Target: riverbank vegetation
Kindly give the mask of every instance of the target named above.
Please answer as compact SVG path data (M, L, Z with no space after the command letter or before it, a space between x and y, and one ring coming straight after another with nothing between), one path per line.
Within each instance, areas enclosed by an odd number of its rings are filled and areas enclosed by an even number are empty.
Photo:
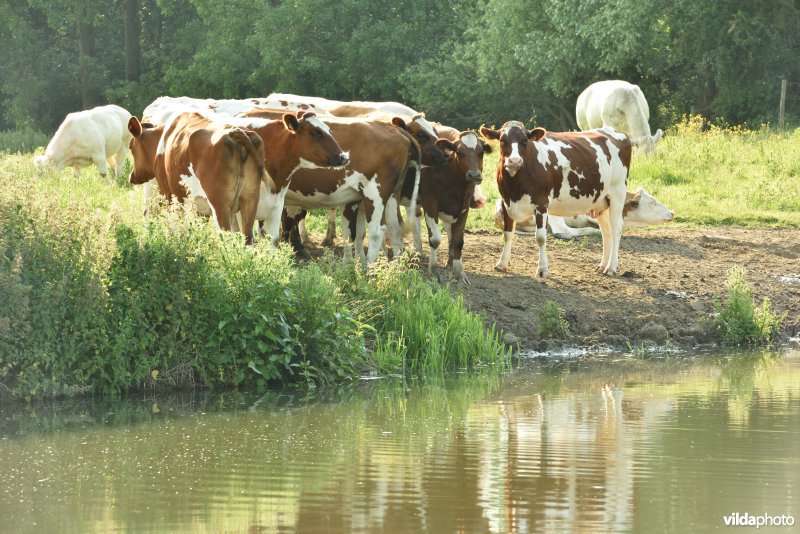
M296 265L288 248L273 253L266 244L246 248L237 234L219 234L206 219L173 207L147 220L142 219L140 190L103 183L93 168L74 178L69 172L36 176L29 155L0 155L0 388L5 396L28 397L92 392L115 393L144 387L201 385L263 389L271 382L304 381L309 385L350 380L363 374L441 373L448 370L507 362L508 352L482 318L467 311L459 297L424 280L418 270L381 262L363 273L359 266L325 257L318 263Z

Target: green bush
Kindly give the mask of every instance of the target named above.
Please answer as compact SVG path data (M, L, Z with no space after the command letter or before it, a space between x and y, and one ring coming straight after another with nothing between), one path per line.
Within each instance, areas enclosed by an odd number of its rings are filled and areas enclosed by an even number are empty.
M728 270L728 277L726 284L727 300L723 303L715 303L716 310L715 325L720 333L723 344L736 346L744 344L754 345L771 343L779 332L786 315L776 316L771 310L771 303L768 297L764 299L760 307L755 304L751 291L745 280L746 271L738 266Z

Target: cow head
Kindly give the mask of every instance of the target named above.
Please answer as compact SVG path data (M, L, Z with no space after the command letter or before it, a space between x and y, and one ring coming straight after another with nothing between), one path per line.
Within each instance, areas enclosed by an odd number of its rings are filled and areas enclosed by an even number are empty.
M470 207L478 209L486 206L486 199L481 190L483 159L484 154L492 151L490 145L480 140L473 131L464 131L459 134L458 140L454 143L446 139L438 139L436 145L442 150L448 152L452 158L452 164L464 174L465 187L473 185Z
M128 130L133 136L129 142L129 147L133 160L133 169L128 177L131 184L144 184L155 177L154 169L155 165L155 160L161 141L164 126L157 127L149 123L141 123L137 118L132 116L129 120L128 125Z
M489 139L499 140L501 149L500 162L507 173L513 177L523 165L523 154L529 140L538 141L547 133L543 128L535 128L528 131L520 121L509 121L499 130L489 129L485 127L481 127L480 131L483 136Z
M312 112L299 111L295 114L287 113L282 116L282 120L285 127L292 134L291 141L303 167L307 168L326 167L345 167L349 162L349 153L343 151L332 135L330 128Z
M436 143L438 137L432 125L426 120L422 114L417 114L408 122L399 116L392 119L392 124L408 132L412 137L419 144L422 156L422 164L430 166L440 165L448 162L450 158Z
M672 221L675 217L674 213L641 188L639 188L636 193L627 193L625 205L623 210L624 224L627 226L643 226L667 223Z
M646 135L637 138L631 139L632 144L637 147L645 154L655 151L656 147L656 143L659 141L663 134L663 130L658 129L654 135Z

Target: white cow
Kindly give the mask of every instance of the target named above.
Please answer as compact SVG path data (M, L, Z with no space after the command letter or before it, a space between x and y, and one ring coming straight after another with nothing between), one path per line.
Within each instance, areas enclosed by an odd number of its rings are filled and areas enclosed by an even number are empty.
M34 158L34 163L39 172L47 167L54 167L57 172L68 166L72 166L76 176L80 168L95 164L103 177L108 181L108 164L113 164L116 177L121 174L123 165L128 152L128 142L132 136L127 127L131 114L121 107L114 105L106 105L83 111L68 114L46 148L45 154Z
M639 188L636 193L627 192L625 204L623 211L623 225L629 227L654 225L667 223L674 220L675 214L643 189ZM589 225L596 224L591 214L572 217L558 217L549 215L547 223L554 237L569 239L580 236L596 234L601 232ZM529 219L528 221L516 223L516 232L524 235L536 233L536 223ZM498 228L503 229L502 200L498 199L496 205L494 219Z
M646 99L638 86L622 80L608 80L594 83L584 90L577 99L576 110L576 116L578 127L582 130L588 130L609 126L629 136L633 144L641 149L644 153L648 153L655 149L655 144L661 137L663 133L660 129L656 131L655 135L651 135L649 123L649 109Z

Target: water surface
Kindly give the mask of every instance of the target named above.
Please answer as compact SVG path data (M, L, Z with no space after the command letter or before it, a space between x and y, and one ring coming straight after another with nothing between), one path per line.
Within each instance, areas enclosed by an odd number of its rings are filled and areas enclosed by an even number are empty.
M508 376L465 375L421 383L376 380L353 388L310 395L285 392L256 396L237 394L148 394L118 402L89 401L48 403L28 407L0 406L0 515L3 532L596 532L702 532L724 529L724 515L739 513L800 516L800 351L781 354L680 357L645 360L617 355L566 362L529 363ZM779 532L799 531L797 526L772 529Z

